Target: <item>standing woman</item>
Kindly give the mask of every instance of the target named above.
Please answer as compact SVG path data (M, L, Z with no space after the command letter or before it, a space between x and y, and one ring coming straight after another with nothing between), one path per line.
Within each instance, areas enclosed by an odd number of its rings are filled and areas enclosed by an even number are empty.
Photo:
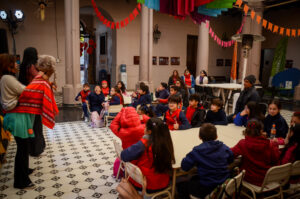
M172 74L169 78L168 83L168 84L169 89L171 85L175 85L177 80L181 79L177 70L174 70Z
M188 89L190 95L195 93L195 80L192 74L189 73L191 72L187 69L185 69L184 74L184 76L182 76L182 79Z
M19 81L26 86L33 80L36 75L38 75L38 71L36 67L38 59L38 54L36 49L32 47L29 47L24 50L23 60L20 66ZM39 156L44 151L45 147L45 141L43 133L42 122L41 116L39 115L35 115L35 118L33 128L34 133L35 137L34 138L30 138L30 147L29 154L32 156Z
M195 86L196 92L200 92L199 93L203 91L204 90L203 87L199 86L203 84L208 84L208 80L207 73L205 70L201 70L203 71L200 71L200 75L196 77L195 84L196 82L196 88Z

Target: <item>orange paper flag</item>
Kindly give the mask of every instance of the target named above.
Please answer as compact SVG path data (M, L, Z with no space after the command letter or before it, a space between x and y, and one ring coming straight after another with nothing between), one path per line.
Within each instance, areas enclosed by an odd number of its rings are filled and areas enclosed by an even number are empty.
M300 36L300 29L298 29L298 36Z
M237 4L240 8L242 4L242 0L237 0L235 4L236 6Z
M281 27L280 30L280 35L283 35L284 31L284 28Z
M249 8L247 5L244 5L244 10L245 16L248 12Z
M262 25L265 29L267 26L267 20L263 19L262 24Z
M290 29L286 29L286 35L289 36L290 36Z
M278 31L278 26L276 25L274 25L273 33L277 33Z
M292 33L290 34L294 37L296 37L296 31L297 30L293 29L291 31Z
M260 24L261 20L261 16L257 15L256 18L257 23Z
M252 21L254 19L255 15L255 11L251 10L251 15Z
M269 29L272 33L273 24L269 22L268 25L268 31Z

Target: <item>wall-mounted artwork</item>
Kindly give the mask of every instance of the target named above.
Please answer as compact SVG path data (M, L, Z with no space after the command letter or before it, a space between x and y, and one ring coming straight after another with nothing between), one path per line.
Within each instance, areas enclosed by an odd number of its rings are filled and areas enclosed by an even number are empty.
M224 59L217 59L216 62L216 66L220 66L218 67L223 66L224 66Z
M171 65L180 65L180 57L171 57Z
M232 59L225 59L225 66L232 66Z
M133 57L134 59L133 58L134 65L139 65L139 56L135 56Z
M159 65L169 65L169 57L159 57Z
M153 56L152 61L152 65L157 65L157 57L155 56Z

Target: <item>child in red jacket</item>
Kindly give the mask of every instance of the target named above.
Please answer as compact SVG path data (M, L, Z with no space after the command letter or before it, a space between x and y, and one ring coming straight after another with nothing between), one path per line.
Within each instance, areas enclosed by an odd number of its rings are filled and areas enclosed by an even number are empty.
M172 164L175 163L174 151L172 141L168 127L164 124L162 120L158 118L150 118L146 124L146 128L144 137L139 141L135 144L121 152L121 159L126 162L130 161L138 166L146 178L146 187L147 193L154 193L167 187L168 187L170 179L169 172L172 171ZM141 186L133 180L129 179L130 182L134 185L137 190L141 191Z
M87 122L89 117L88 110L87 106L86 101L87 96L90 94L90 87L88 83L85 83L83 86L83 90L81 90L78 94L75 99L77 102L80 98L81 99L83 112L84 112L85 122Z
M108 85L108 82L105 80L104 79L101 83L101 86L102 92L106 98L109 94L110 92Z
M261 186L265 176L267 170L273 166L276 166L279 162L279 151L277 145L273 143L263 135L263 126L262 122L261 122L256 119L252 119L247 122L246 128L244 132L245 136L245 139L240 140L238 144L231 149L233 152L235 157L242 155L241 170L246 169L245 180L246 181L257 186Z

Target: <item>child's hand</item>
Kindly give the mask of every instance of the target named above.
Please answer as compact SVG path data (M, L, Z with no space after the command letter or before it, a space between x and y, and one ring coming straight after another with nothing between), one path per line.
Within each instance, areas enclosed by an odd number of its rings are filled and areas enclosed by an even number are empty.
M174 129L177 130L179 129L179 124L176 122L174 125Z
M262 132L262 136L266 138L267 138L267 133L266 132Z
M140 120L143 120L143 116L141 115L139 115Z
M245 109L239 114L242 116L248 115L247 114L247 110Z

